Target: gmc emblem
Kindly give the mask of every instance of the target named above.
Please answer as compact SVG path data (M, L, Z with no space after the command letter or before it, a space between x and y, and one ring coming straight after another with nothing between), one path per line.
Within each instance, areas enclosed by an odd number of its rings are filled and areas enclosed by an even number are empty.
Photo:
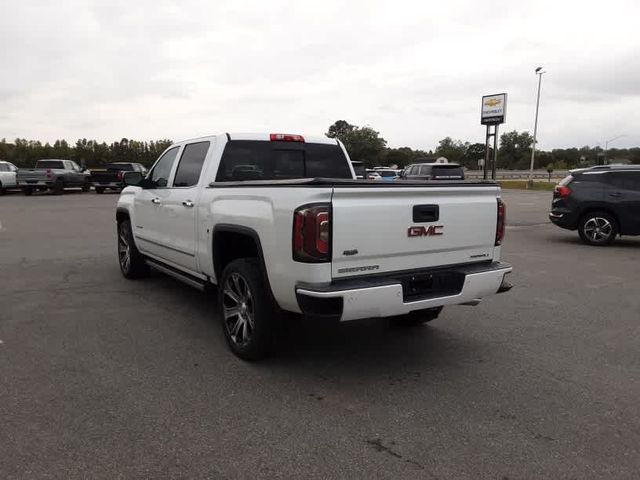
M423 226L413 226L408 228L407 233L408 237L415 237L432 236L443 235L443 232L440 230L444 227L441 225L431 225L427 227Z

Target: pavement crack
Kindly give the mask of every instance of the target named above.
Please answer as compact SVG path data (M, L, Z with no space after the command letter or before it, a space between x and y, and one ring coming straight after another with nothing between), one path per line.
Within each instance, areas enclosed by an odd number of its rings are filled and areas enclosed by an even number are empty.
M433 474L426 469L424 465L417 461L410 458L405 458L399 453L391 447L383 444L382 440L379 437L374 439L367 439L366 443L377 451L380 452L385 453L393 457L404 461L404 462L422 470L424 470L428 473L431 478L436 478ZM391 442L392 445L395 445L395 442Z
M401 455L389 447L385 446L382 442L380 438L377 438L372 440L370 439L366 440L367 443L374 448L377 452L384 452L388 454L397 458L403 458Z

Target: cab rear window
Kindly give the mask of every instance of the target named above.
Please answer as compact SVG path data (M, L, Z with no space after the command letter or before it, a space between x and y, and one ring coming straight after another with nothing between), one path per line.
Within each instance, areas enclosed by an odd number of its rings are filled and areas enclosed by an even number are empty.
M35 168L38 169L65 169L63 161L55 160L39 160L41 161L37 161Z
M434 179L464 179L464 172L462 166L444 165L434 165L431 174Z
M338 145L311 143L299 143L295 142L232 140L225 147L216 178L216 182L235 181L268 180L278 180L321 177L326 178L352 178L345 155Z

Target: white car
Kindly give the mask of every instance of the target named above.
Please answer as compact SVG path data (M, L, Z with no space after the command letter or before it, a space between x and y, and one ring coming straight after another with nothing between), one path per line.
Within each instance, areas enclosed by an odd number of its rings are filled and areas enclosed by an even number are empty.
M300 313L329 322L401 315L400 323L418 324L435 319L444 305L477 304L481 298L510 289L505 277L513 268L500 260L505 220L499 185L493 182L358 182L344 147L337 139L284 134L223 134L179 142L166 149L144 179L140 172L125 172L125 186L117 203L118 257L122 274L127 278L143 277L151 266L200 289L217 284L219 313L227 343L235 354L244 359L258 359L267 353L271 345L280 311Z
M4 161L0 161L0 195L4 194L6 190L11 189L17 188L16 174L18 169L15 165L9 162Z

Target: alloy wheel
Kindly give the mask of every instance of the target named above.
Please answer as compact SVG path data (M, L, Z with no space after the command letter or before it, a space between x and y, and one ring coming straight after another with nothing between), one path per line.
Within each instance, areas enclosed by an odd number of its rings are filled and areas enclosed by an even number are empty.
M118 235L118 254L121 267L126 273L129 269L131 258L131 254L129 242L127 237L127 233L128 233L124 224L121 224L119 228Z
M227 278L223 287L223 311L225 327L232 341L239 346L244 346L249 343L253 334L255 328L254 317L254 302L248 282L240 274L233 272Z
M608 219L601 217L593 217L586 221L584 225L584 233L593 243L602 243L609 239L613 231L613 226Z

